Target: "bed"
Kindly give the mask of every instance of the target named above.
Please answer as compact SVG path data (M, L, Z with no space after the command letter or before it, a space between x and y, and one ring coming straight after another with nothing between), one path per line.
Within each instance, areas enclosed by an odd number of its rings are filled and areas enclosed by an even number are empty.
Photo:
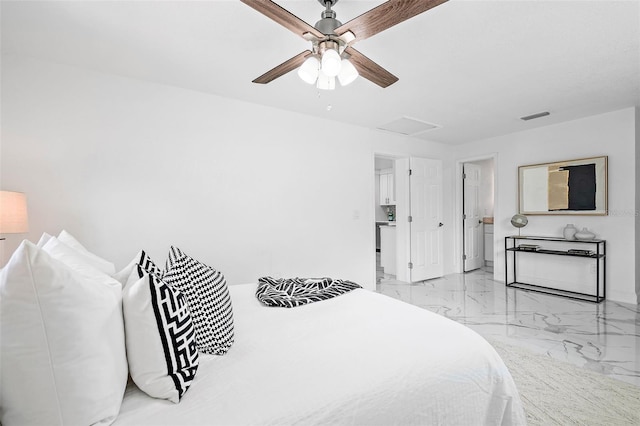
M190 389L178 404L148 397L130 381L115 426L132 425L235 425L332 424L371 425L414 424L469 425L526 424L517 390L507 369L493 348L480 336L468 328L431 312L364 289L359 289L332 299L290 309L263 306L255 297L256 284L229 286L233 304L236 342L225 356L201 355L199 370Z
M304 304L289 308L266 306L262 285L275 279L260 278L257 283L228 286L222 273L172 247L164 269L159 267L142 250L118 273L113 264L88 251L65 230L56 238L45 233L37 245L25 240L0 272L0 423L9 426L16 424L175 425L279 425L302 424L378 425L505 425L526 423L519 395L509 371L491 345L471 329L444 317L341 280L340 286L326 279L303 281L310 288L323 290L319 297L295 300ZM316 301L332 292L330 299ZM269 303L278 301L269 294Z

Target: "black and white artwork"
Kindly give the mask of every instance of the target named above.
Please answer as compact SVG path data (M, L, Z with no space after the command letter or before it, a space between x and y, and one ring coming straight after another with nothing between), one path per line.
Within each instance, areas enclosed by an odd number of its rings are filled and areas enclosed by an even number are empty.
M523 166L519 166L519 214L546 214L607 215L607 156L599 157Z

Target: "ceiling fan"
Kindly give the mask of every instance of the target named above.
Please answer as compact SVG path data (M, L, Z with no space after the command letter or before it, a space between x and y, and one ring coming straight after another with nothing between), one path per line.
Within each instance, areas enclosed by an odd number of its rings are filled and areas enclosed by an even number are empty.
M359 75L384 88L396 82L398 78L351 46L357 42L372 36L447 1L448 0L390 0L372 9L344 24L336 19L336 13L331 9L339 0L318 0L325 8L320 19L313 27L271 0L240 0L244 3L312 43L311 50L306 50L279 65L252 81L255 83L266 84L297 68L299 76L307 83L316 85L319 89L334 90L336 77L343 86L352 82Z

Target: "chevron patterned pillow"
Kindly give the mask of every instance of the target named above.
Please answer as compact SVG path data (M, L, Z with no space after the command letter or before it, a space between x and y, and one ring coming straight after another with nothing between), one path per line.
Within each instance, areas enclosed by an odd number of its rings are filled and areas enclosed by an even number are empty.
M166 283L180 291L186 298L195 326L197 347L200 352L217 355L224 355L234 343L234 330L232 306L225 278L221 272L196 260L185 254L179 249L172 246L170 250L163 279Z
M199 365L198 354L195 341L195 329L184 297L179 291L170 287L153 274L146 271L138 265L123 292L123 302L127 355L131 377L138 387L150 396L178 403L191 384Z

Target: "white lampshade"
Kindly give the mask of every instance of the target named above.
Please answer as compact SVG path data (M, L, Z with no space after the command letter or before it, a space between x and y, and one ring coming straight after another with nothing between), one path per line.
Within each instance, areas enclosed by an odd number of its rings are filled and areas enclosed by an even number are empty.
M28 222L26 197L24 193L8 191L0 191L0 234L15 233L24 233L28 232Z
M327 49L322 56L322 70L326 75L330 77L334 77L338 75L340 71L341 67L341 59L339 54L336 50L332 49Z
M357 78L359 74L357 70L353 64L347 59L343 59L341 63L341 69L339 75L338 73L338 78L342 86L346 86L351 83Z
M298 70L298 74L300 78L304 81L309 84L314 84L318 77L320 63L316 56L309 56L303 63Z
M324 73L321 69L318 76L317 84L317 88L323 90L334 90L335 88L335 77L333 76L329 76Z

